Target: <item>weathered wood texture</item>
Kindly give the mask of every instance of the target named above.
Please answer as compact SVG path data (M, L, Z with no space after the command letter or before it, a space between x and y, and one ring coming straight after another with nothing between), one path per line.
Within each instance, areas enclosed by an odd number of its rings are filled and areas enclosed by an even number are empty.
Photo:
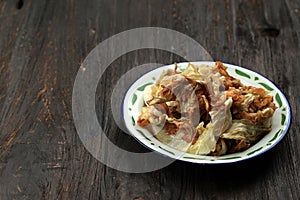
M300 1L290 0L225 0L189 1L175 0L121 1L99 0L80 1L70 0L49 1L43 0L0 0L0 7L0 199L172 199L300 199L300 179L299 175L300 161L299 113L300 75ZM145 26L157 26L173 29L189 35L205 47L214 59L243 66L256 71L267 77L279 86L288 98L293 112L291 128L282 141L273 149L261 156L239 163L223 165L197 165L178 161L163 169L154 172L142 174L128 174L106 167L91 156L84 148L75 130L71 111L72 89L76 74L82 61L95 46L106 38L125 30ZM140 144L117 128L111 117L110 102L110 95L119 77L129 69L139 64L152 62L171 63L183 60L166 52L153 50L142 50L129 53L116 60L106 72L98 87L97 110L100 122L105 126L111 140L120 146L126 146L137 151L146 150Z

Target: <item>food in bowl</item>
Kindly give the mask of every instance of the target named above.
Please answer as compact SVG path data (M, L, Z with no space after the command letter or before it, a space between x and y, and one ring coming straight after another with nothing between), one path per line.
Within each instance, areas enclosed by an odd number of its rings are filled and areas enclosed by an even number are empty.
M175 63L175 68L164 71L157 81L155 85L149 86L145 89L144 102L141 113L138 118L137 124L150 132L161 142L181 151L199 155L213 155L218 156L242 151L247 149L258 141L266 134L271 131L272 127L271 119L276 109L272 96L264 89L242 84L241 81L231 76L227 73L226 68L221 62L216 62L213 67L205 65L196 66L190 63L185 69L180 69Z

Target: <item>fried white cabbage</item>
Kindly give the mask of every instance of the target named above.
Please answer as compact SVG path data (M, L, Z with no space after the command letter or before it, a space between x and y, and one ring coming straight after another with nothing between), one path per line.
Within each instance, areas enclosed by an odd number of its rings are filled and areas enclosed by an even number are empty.
M146 87L144 97L145 105L143 108L138 120L138 125L147 129L160 141L176 149L194 154L205 155L209 154L217 156L244 150L255 143L262 137L271 130L271 119L276 109L273 99L264 89L250 86L244 86L239 80L232 77L228 74L224 65L220 62L216 62L214 67L203 65L197 67L189 63L185 71L180 71L176 64L174 70L168 70L163 72L155 85Z

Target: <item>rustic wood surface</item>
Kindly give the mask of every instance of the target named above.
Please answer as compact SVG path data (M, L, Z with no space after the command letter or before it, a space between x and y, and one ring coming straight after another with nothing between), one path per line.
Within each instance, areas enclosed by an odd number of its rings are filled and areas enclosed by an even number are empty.
M299 175L300 161L299 113L300 71L300 1L292 0L211 0L203 1L163 0L129 1L92 0L86 1L64 0L51 1L41 0L0 0L0 199L133 199L137 200L162 199L300 199L300 179ZM293 113L291 126L287 134L281 142L265 154L243 162L223 165L197 165L178 161L160 170L142 174L131 174L118 171L105 166L91 156L82 144L76 132L72 117L72 89L76 74L83 60L94 47L102 41L115 34L129 29L146 26L164 27L179 31L193 38L205 47L214 59L243 66L256 71L272 80L285 94L289 101ZM97 111L100 123L106 126L107 134L115 144L137 151L147 151L139 143L116 127L110 109L110 95L119 77L134 66L148 62L171 63L183 60L167 52L156 50L141 50L129 53L116 60L105 73L99 84L100 89L97 95Z

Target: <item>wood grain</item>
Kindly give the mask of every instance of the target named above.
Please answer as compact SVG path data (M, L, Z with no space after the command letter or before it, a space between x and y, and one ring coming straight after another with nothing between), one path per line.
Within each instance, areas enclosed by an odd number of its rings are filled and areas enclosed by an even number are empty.
M0 0L0 178L0 199L133 199L137 200L150 199L300 199L300 179L299 175L300 159L299 115L300 73L300 2L291 0L272 0L268 1L256 0L227 0L195 1L171 0L123 1L96 0L84 1L64 0L56 1L34 0ZM244 162L224 165L197 165L178 161L158 171L142 174L131 174L120 172L105 166L92 157L82 144L76 132L72 117L72 90L76 74L82 61L97 44L115 34L129 29L147 26L155 26L168 28L179 31L193 38L205 47L214 59L243 66L258 72L270 79L284 92L290 103L293 114L290 130L281 142L274 148L263 155ZM141 50L128 53L113 62L99 83L97 94L97 112L100 124L104 125L110 139L119 146L138 152L147 150L117 127L113 120L110 105L110 96L115 85L122 74L137 65L150 62L169 63L183 61L181 57L159 50Z

